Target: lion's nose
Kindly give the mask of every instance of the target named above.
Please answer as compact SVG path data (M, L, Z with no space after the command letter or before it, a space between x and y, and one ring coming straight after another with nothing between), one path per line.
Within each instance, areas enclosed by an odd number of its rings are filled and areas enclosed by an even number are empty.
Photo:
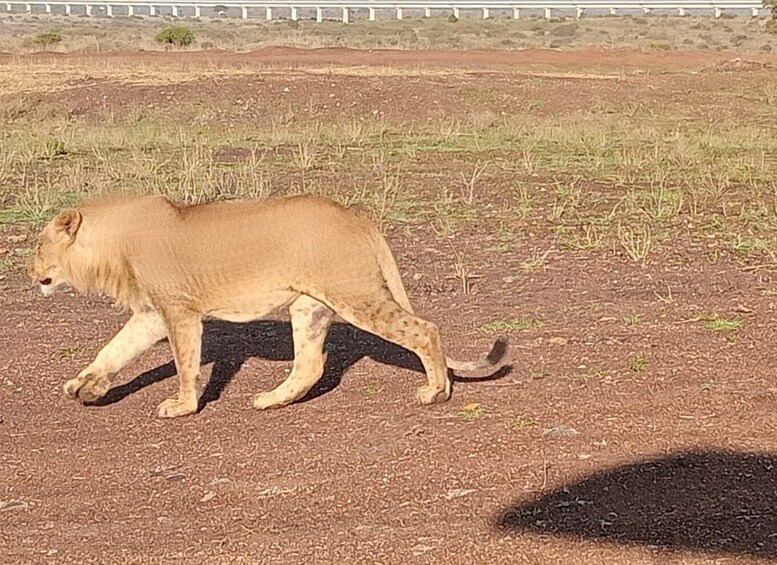
M52 283L52 279L47 277L48 278L40 279L39 282L42 286L47 286L51 284Z

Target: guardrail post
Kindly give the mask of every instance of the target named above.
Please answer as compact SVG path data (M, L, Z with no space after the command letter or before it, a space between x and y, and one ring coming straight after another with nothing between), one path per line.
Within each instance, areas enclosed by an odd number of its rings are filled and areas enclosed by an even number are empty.
M723 12L721 8L716 6L715 8L714 6L714 17L716 18L720 18Z
M113 7L111 4L107 4L109 5L106 5L106 13L108 17L113 17L114 15L113 11Z
M489 18L490 16L489 8L487 7L483 7L483 18L484 20Z
M425 7L424 10L424 17L427 18L431 18L431 8L429 7Z
M679 7L678 10L678 15L682 17L686 15L685 8L683 7Z
M201 16L201 5L200 7L199 5L194 7L195 9L195 16L196 18L200 18Z
M66 4L65 7L65 14L69 16L71 13L71 6L70 4Z
M614 7L610 7L609 9L609 13L611 16L615 16L616 14L616 8Z
M752 10L752 17L758 17L760 12L760 8L756 7L754 7L750 10Z
M513 19L517 20L518 19L520 18L520 11L518 7L513 7Z
M133 17L134 15L134 7L133 5L129 5L127 8L128 12L128 17Z
M298 15L297 8L295 7L291 7L290 10L290 17L292 21L298 21Z
M179 8L177 5L173 5L172 8L172 13L173 17L178 18L179 16Z
M646 15L650 14L652 10L650 7L644 7L643 5L643 14Z
M371 7L369 9L369 21L375 21L376 19L376 12L375 8Z
M149 8L149 15L152 16L156 16L157 14L157 9L155 5L151 5Z
M316 22L320 24L323 20L323 12L322 8L318 7L316 9Z
M48 14L50 14L52 8L50 4L46 4L45 7L45 12Z
M342 10L342 22L347 24L348 22L349 24L349 10L347 7L343 7Z
M546 19L550 19L551 17L551 8L547 7L546 7L544 12L544 16Z
M403 11L401 7L397 7L396 10L396 17L398 20L402 20L403 18Z
M25 9L25 13L31 13L31 5L29 4L24 4Z
M86 15L88 16L92 16L92 6L89 4L88 3L85 7Z
M582 7L578 6L576 8L576 16L578 19L582 17L583 16L584 10Z
M241 10L241 18L244 19L248 19L248 8L246 7L242 7Z
M453 14L455 18L460 19L460 9L456 6L454 6L453 9Z
M268 21L272 21L273 16L272 13L272 7L268 6L266 8L266 20Z

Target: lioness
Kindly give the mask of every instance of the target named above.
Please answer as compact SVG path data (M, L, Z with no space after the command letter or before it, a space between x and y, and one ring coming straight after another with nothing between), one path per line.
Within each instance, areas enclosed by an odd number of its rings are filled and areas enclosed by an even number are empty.
M86 402L98 399L110 389L112 376L162 338L169 338L179 379L179 394L159 404L158 415L167 419L197 412L203 317L207 316L234 322L249 322L289 305L294 345L293 369L287 379L273 390L255 395L252 403L257 410L286 405L304 396L322 376L326 355L322 346L335 313L354 325L413 351L420 358L429 382L418 389L417 398L424 405L448 400L451 387L446 369L474 370L495 365L498 359L465 363L444 357L438 326L414 315L389 246L377 227L364 217L329 200L313 196L295 196L256 201L234 201L182 206L157 195L106 198L63 210L42 229L28 271L47 297L62 285L106 295L133 312L128 321L79 375L63 384L65 394Z

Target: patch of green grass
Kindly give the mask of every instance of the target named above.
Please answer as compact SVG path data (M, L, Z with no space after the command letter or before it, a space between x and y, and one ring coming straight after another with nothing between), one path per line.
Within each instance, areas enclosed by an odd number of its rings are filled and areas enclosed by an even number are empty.
M743 323L741 319L728 319L723 317L716 313L712 313L703 317L705 329L713 331L730 331L742 329Z
M0 258L0 273L3 273L7 271L12 267L13 263L10 257L4 257Z
M64 347L56 349L52 354L52 356L59 360L71 358L86 352L89 350L89 346L72 346L68 347Z
M624 319L624 323L628 326L636 325L640 323L641 319L640 315L638 314L633 314L626 316Z
M632 371L637 372L641 372L645 370L647 366L647 361L642 353L638 353L633 356L630 360L630 367Z
M0 224L39 224L48 220L62 207L70 204L75 200L76 195L69 193L58 191L53 186L35 183L31 185L25 186L17 196L15 202L10 206L0 209Z
M769 250L771 246L770 242L762 239L751 237L742 237L741 235L737 235L731 243L731 247L736 256L740 258L745 258L754 253Z
M522 262L521 269L524 273L529 274L544 270L547 264L547 258L551 251L550 249L543 252L536 251L528 258Z
M532 428L539 426L539 421L535 417L531 416L519 416L511 419L509 426L512 429Z
M539 320L526 317L522 317L511 320L494 320L479 327L478 330L484 333L491 333L503 331L525 331L533 329L540 329L544 324Z
M488 248L489 251L493 251L499 253L506 253L512 251L515 245L515 235L512 230L506 227L502 224L498 233L496 242L492 246Z
M370 386L365 387L364 391L366 395L371 396L373 396L377 394L380 390L378 387L370 385Z
M466 420L473 420L478 418L482 416L483 412L483 407L478 403L471 403L464 406L462 410L458 412L459 416Z

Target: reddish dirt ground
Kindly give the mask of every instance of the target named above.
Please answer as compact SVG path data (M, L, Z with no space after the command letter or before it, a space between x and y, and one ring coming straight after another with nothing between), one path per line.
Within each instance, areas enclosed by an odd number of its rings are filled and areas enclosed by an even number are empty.
M414 356L346 325L335 326L328 339L329 358L325 378L304 401L276 411L254 412L250 398L282 381L291 359L290 331L283 319L243 325L208 323L203 354L204 408L195 416L168 421L155 418L155 406L176 391L167 343L162 342L122 372L115 389L95 407L64 399L60 384L78 372L127 317L102 300L65 294L45 300L18 271L6 274L0 302L0 559L8 564L163 563L522 563L651 564L754 563L777 559L777 524L773 501L777 492L777 426L772 414L777 394L772 339L777 324L774 274L725 259L712 263L698 259L705 250L670 248L645 267L614 256L569 251L550 253L546 269L518 277L529 246L504 254L489 253L485 225L472 227L467 248L477 279L467 295L451 273L452 256L427 225L388 234L418 314L440 323L448 353L459 359L484 355L499 334L510 340L505 370L493 375L460 376L450 402L429 408L416 405L413 392L424 380ZM475 329L488 320L509 320L524 315L542 322L542 326L487 334ZM697 316L710 310L745 322L736 334L706 330ZM68 91L62 105L88 114L91 106ZM702 66L716 62L718 54L703 54L684 63ZM534 249L552 246L539 235L529 242ZM375 54L353 54L355 64L363 64ZM623 318L638 313L641 322L627 326ZM633 367L636 355L644 357L645 368ZM681 253L684 261L661 261Z
M453 68L468 67L477 69L517 65L598 68L604 67L634 69L686 68L711 64L732 59L731 53L717 51L653 50L642 51L623 47L591 47L575 51L543 49L528 49L508 51L484 49L476 50L430 50L396 49L364 50L344 48L317 48L305 49L279 46L262 48L247 52L229 52L214 50L187 52L142 51L138 52L117 52L94 54L72 53L39 53L23 57L34 60L47 60L51 59L144 61L168 63L178 61L195 64L203 63L232 65L241 64L296 66L415 66ZM777 64L777 54L753 53L737 56L766 64ZM0 62L18 59L16 55L0 52Z

